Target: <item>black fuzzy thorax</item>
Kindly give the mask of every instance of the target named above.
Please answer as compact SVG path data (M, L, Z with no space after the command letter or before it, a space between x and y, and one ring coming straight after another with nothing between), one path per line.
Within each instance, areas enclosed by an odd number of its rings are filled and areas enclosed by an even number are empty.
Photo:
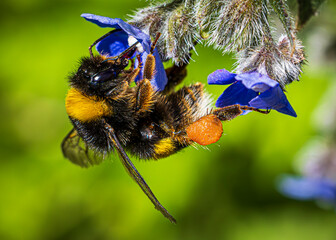
M115 131L116 135L122 146L128 153L141 159L156 159L168 156L173 153L189 145L190 141L184 141L183 138L187 138L185 130L191 123L195 121L198 113L203 96L203 89L202 85L193 85L189 87L184 87L179 90L168 95L161 94L160 92L155 93L153 97L153 106L147 111L143 113L137 113L135 109L136 91L137 87L128 89L127 97L116 99L118 100L106 100L112 109L113 114L90 122L81 122L75 119L71 119L78 133L88 145L91 148L104 154L109 153L113 150L113 145L108 136L108 132L105 128L105 122L109 124ZM170 139L173 144L172 149L165 154L159 156L156 152L157 144L164 139ZM180 135L180 139L175 137Z
M109 139L107 130L105 128L105 122L109 124L115 131L117 137L124 148L133 155L141 159L150 159L154 157L155 153L155 146L161 139L170 137L170 134L165 130L163 125L172 127L173 120L170 114L172 109L165 96L157 93L153 98L154 104L150 111L140 114L136 113L134 105L134 96L130 95L126 98L115 100L109 100L107 101L111 106L113 114L94 121L86 122L82 122L76 119L70 118L80 137L87 143L89 147L104 154L113 151L113 146Z

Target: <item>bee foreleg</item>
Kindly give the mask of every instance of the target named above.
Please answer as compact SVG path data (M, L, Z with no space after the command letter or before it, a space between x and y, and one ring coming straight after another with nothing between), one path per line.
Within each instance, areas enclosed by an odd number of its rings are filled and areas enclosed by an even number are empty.
M161 34L162 33L157 33L156 37L151 46L151 48L150 52L147 56L145 64L143 78L146 79L152 80L154 76L155 72L155 58L153 54L154 52L155 47L159 38Z
M134 70L134 62L132 62L132 67L131 65L132 72L127 75L126 80L129 84L133 81L135 80L135 79L139 74L142 67L142 63L141 63L139 55L137 55L138 61L138 65Z
M130 59L131 63L130 69L132 72L135 68L135 61L132 57L132 59Z

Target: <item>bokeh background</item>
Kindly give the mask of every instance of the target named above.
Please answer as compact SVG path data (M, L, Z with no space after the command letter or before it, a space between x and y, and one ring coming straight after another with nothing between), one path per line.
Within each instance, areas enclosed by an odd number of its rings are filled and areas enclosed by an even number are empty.
M64 100L68 87L66 77L76 67L79 56L88 55L88 46L107 31L81 19L79 14L87 12L112 17L124 18L137 8L147 6L150 2L134 0L115 1L109 0L84 1L72 0L2 0L0 4L0 25L1 29L0 48L0 133L0 239L21 239L28 240L51 239L225 239L233 240L276 239L336 240L336 211L319 209L314 202L299 202L287 199L278 193L275 186L276 178L283 173L293 173L293 162L298 152L316 132L311 123L312 114L329 86L336 81L335 57L336 39L336 3L329 0L321 9L320 15L312 19L300 35L306 46L309 62L305 67L301 80L287 87L287 96L299 117L293 118L273 111L267 116L256 113L251 113L224 124L224 135L220 141L207 149L190 147L168 158L155 162L133 161L161 202L179 222L176 226L172 224L153 208L152 204L125 172L118 159L114 157L100 165L89 169L82 169L63 158L60 148L60 143L71 127L65 111ZM234 62L232 57L203 46L197 46L198 56L193 55L194 60L188 68L189 74L184 84L200 81L206 82L207 75L216 69L225 68L232 70ZM216 98L224 90L221 86L207 86L208 91ZM330 103L330 107L335 107L335 103Z

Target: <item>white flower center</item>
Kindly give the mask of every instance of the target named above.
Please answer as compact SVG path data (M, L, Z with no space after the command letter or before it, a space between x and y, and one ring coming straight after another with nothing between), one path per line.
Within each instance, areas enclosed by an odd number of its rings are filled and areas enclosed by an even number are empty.
M132 36L129 36L128 38L128 42L129 46L131 46L138 41L137 40L137 39ZM139 43L135 46L137 47L137 51L140 53L142 53L144 50L141 44Z

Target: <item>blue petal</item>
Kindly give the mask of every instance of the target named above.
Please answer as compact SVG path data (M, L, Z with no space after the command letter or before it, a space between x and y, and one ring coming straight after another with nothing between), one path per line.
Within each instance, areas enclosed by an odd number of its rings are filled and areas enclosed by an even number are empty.
M92 14L82 14L81 16L87 20L96 24L101 27L109 27L118 29L122 30L113 33L99 42L96 47L98 52L103 55L116 56L129 47L128 40L129 36L133 36L134 38L138 40L144 49L144 51L141 55L142 62L145 64L146 58L150 51L151 45L151 41L150 37L139 29L136 28L120 19L116 18L114 19L106 17L96 15ZM153 54L155 58L155 73L154 77L151 82L156 90L163 90L168 80L165 72L164 67L160 58L157 50L155 49ZM143 74L143 68L136 79L136 81L142 78Z
M225 69L219 69L212 73L208 76L208 84L215 84L222 85L231 84L235 82L236 81L235 78L236 74L230 72Z
M155 70L156 72L153 80L151 81L155 89L160 91L164 90L165 87L168 81L168 80L164 67L157 49L155 49L153 54L155 58Z
M121 28L119 25L126 22L118 18L114 18L114 19L107 17L97 15L86 13L83 14L81 14L81 17L85 18L86 20L91 22L103 28L107 27L114 28Z
M222 107L237 104L248 106L249 101L258 95L257 93L252 90L248 89L240 82L236 82L227 88L220 96L217 100L216 103L216 107Z
M117 56L129 47L128 42L128 37L129 37L125 32L119 31L121 32L115 32L109 36L100 41L96 46L97 51L102 55L107 55L110 57Z
M121 28L119 25L123 23L124 21L118 18L114 18L114 19L107 17L97 15L86 13L82 14L81 13L81 17L85 18L86 20L91 22L103 28L107 27L114 28Z
M250 101L249 105L256 108L265 109L274 109L281 113L283 113L294 117L298 116L294 110L287 99L287 98L283 92L279 85L277 85L277 86L266 91L262 93L258 96Z
M292 198L302 200L319 200L332 201L332 202L336 200L336 188L335 184L327 180L321 179L316 179L301 177L286 176L281 178L278 187L280 192L285 195Z
M276 86L279 85L278 82L275 81L270 78L266 75L261 74L255 71L253 72L243 73L236 76L236 79L241 81L248 89L251 89L257 92L263 92L268 90L268 89Z
M87 13L80 15L84 18L88 21L89 21L96 24L101 27L105 28L106 27L120 29L127 33L127 35L130 35L137 39L142 45L145 50L145 51L149 52L150 50L150 37L139 29L129 24L118 18L112 18L100 16L92 14L88 14Z

